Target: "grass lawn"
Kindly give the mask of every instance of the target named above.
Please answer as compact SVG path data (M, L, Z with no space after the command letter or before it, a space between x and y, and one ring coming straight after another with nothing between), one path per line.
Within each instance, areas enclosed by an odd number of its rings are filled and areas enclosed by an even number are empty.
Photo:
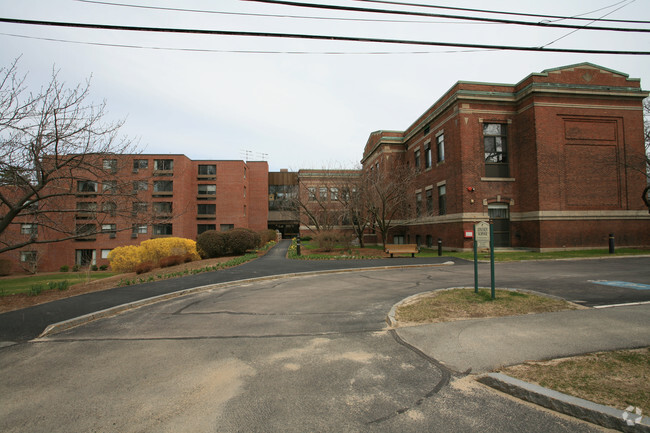
M416 298L409 302L398 307L396 311L395 317L398 322L429 323L478 318L507 316L567 310L580 308L575 305L563 300L541 296L530 293L497 289L495 295L496 299L491 299L490 289L480 289L477 295L472 287L463 289L441 290Z
M51 289L56 286L61 287L58 283L66 281L71 285L109 277L117 274L110 272L95 271L90 273L82 272L70 272L54 274L35 275L31 276L14 278L6 278L0 279L0 296L4 296L22 293L32 293L39 292L38 287L40 287L41 291Z
M524 364L507 368L501 371L507 375L567 394L623 410L630 406L641 408L644 415L650 414L650 348L596 353L587 355L542 362L528 362Z

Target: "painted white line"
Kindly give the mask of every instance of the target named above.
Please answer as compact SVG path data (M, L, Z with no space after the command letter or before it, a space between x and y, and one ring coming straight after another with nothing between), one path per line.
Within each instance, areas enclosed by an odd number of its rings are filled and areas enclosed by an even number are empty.
M593 308L599 309L606 308L619 307L628 306L645 305L650 304L650 301L645 301L641 302L626 303L618 304L614 304L606 305L594 306Z

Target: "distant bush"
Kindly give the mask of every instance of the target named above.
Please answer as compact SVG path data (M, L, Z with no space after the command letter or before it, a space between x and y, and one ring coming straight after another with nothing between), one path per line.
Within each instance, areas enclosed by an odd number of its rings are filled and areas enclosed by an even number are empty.
M228 249L226 232L220 232L213 230L209 230L200 234L197 238L197 250L199 251L202 258L212 258L224 256L228 253Z
M108 269L108 265L104 265L106 264L102 265L98 268L102 271L104 271Z
M13 266L12 267L12 262L8 259L0 259L0 276L4 276L11 275Z
M247 250L257 249L260 245L260 235L252 230L244 228L237 228L225 232L227 236L227 245L230 253L238 255L246 253Z
M170 237L166 238L160 238L143 241L140 245L142 249L141 256L142 261L158 262L163 258L176 255L183 256L186 254L190 254L193 258L198 259L199 257L196 247L196 242L190 239L174 237Z
M136 265L134 271L135 269L136 274L140 274L148 272L154 269L156 265L152 262L148 261L147 262L143 262Z
M260 238L261 238L260 245L261 246L266 244L271 241L276 241L277 239L277 233L276 231L271 229L266 229L268 230L263 230L259 232Z
M134 271L139 264L147 262L154 264L158 263L163 259L172 256L176 256L180 258L177 264L199 259L195 241L189 239L174 237L168 238L160 238L143 241L139 246L129 246L117 247L110 252L108 257L112 270L119 272L129 272Z
M62 272L67 272L69 271L69 267L68 265L64 265L60 267L59 271Z
M327 252L332 251L340 239L339 233L328 231L318 233L315 237L315 240L320 248Z
M92 271L96 271L98 270L98 266L96 265L92 265L91 268Z
M143 261L141 257L141 250L138 246L131 245L127 246L117 247L112 249L108 256L108 259L111 265L112 270L119 272L132 272L138 264L142 263Z

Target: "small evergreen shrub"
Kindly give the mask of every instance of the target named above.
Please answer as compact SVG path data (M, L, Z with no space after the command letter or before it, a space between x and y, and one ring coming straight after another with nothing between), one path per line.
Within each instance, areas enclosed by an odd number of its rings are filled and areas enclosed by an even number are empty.
M92 271L96 271L98 270L98 266L96 265L92 265L91 268Z
M102 265L98 268L102 271L104 271L108 269L108 265L104 265L106 264Z
M260 238L261 236L260 246L267 244L269 242L273 241L277 241L277 233L276 231L271 229L266 229L268 230L263 230L259 232Z
M0 259L0 276L6 276L11 275L12 271L12 262L8 259Z
M149 272L155 268L155 264L153 262L147 261L148 262L143 262L136 265L134 269L137 275L144 273Z
M59 271L62 272L67 272L69 271L69 267L68 265L64 265L60 267Z
M219 232L215 230L209 230L200 234L197 238L197 248L199 251L202 258L213 258L225 256L228 252L228 249L226 232Z
M72 271L75 272L79 272L80 268L80 265L76 264L74 265L73 266Z
M240 255L246 253L247 250L257 249L260 245L260 235L252 230L244 228L237 228L225 232L227 236L227 244L229 252L236 255Z

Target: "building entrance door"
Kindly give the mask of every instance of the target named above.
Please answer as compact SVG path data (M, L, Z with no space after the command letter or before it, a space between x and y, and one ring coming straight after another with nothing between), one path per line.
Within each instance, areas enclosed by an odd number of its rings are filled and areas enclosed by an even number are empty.
M509 210L509 206L505 204L496 203L488 205L488 212L490 220L493 225L494 247L510 247L510 229Z
M83 267L97 264L96 263L96 250L92 249L77 249L76 252L75 264Z

